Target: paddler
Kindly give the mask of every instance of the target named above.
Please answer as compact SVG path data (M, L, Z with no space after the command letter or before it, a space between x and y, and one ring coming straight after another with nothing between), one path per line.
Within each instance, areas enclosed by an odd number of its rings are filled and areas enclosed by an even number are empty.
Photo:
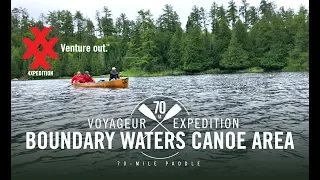
M116 68L114 67L112 67L112 71L110 72L110 76L109 81L119 79L118 73L116 72Z
M83 77L86 83L87 82L95 82L91 75L90 75L88 71L85 71L85 75L84 73Z
M71 81L71 84L76 83L84 83L85 81L80 71L78 71L75 76L74 75Z

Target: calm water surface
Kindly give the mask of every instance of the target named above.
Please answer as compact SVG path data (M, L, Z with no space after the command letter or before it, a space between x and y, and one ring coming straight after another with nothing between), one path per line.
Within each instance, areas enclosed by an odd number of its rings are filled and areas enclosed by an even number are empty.
M309 73L271 73L267 74L206 75L196 76L130 78L129 89L94 89L76 88L69 86L71 80L12 81L11 104L12 108L11 117L11 149L12 173L13 179L51 179L59 179L58 174L67 179L85 179L89 177L93 179L104 179L111 176L131 176L147 174L161 176L175 176L200 177L198 175L225 178L234 176L259 178L268 177L275 179L308 179L309 157ZM279 131L292 132L295 146L294 150L194 150L187 148L176 157L170 160L201 161L201 167L151 167L147 170L143 167L117 167L117 161L145 161L150 160L133 150L123 150L120 145L120 139L113 150L43 150L35 149L26 151L25 134L29 131L37 132L44 131L78 131L83 132L89 130L87 119L92 118L128 117L136 105L144 99L156 95L161 95L173 97L181 102L193 116L206 117L232 117L239 118L240 126L239 131L244 131L249 134L255 131Z

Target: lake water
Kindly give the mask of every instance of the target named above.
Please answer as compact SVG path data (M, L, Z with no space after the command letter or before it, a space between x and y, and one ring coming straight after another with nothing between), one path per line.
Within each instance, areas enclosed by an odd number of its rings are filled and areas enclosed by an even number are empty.
M308 179L309 155L309 73L266 73L262 74L201 75L195 76L161 77L130 77L128 89L76 88L70 86L70 80L12 81L11 102L11 145L12 179L19 179L106 179L113 176L118 177L150 176L154 177L181 176L200 179L207 177L225 179L239 177L258 179ZM144 99L156 95L168 96L180 101L193 116L200 117L234 117L239 119L240 128L237 130L249 133L257 131L277 131L292 132L295 148L286 150L255 150L251 149L241 150L214 150L210 149L196 150L188 148L182 150L178 156L174 157L169 161L201 161L201 167L167 167L163 166L155 167L118 166L117 161L123 162L146 161L151 160L134 150L123 150L117 143L113 150L54 150L26 149L26 132L75 131L89 131L88 118L128 117L137 104ZM164 163L158 160L158 164Z

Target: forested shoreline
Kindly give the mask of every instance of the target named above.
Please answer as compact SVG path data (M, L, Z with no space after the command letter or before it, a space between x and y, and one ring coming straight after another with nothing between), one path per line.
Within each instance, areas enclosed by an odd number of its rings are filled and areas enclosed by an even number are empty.
M252 6L244 0L238 5L231 0L226 7L213 2L211 7L200 7L196 6L190 7L190 12L186 26L181 25L179 16L171 5L164 5L163 14L155 18L149 10L141 10L137 12L137 19L128 19L124 12L118 17L114 17L111 10L106 6L96 11L95 20L83 18L87 16L78 11L74 14L67 10L61 10L41 14L39 20L29 16L27 8L13 8L11 12L11 74L12 78L26 77L32 60L21 60L26 48L21 39L27 37L35 39L28 27L35 26L41 28L47 24L56 28L48 37L58 37L59 41L54 48L59 56L58 60L47 59L52 66L55 77L73 76L75 72L88 70L93 75L107 74L114 65L119 71L144 73L177 72L192 74L206 72L229 72L242 71L248 69L262 69L266 71L308 71L309 62L309 10L302 6L296 11L279 7L273 2L262 0L258 7ZM102 53L91 52L87 53L72 53L62 52L59 44L75 45L86 45L90 46L108 44L108 52Z

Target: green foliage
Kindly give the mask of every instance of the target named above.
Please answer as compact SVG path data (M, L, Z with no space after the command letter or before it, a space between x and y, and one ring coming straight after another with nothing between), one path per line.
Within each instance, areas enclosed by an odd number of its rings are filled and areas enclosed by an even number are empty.
M268 70L278 70L284 68L287 64L288 50L289 40L288 35L285 31L285 24L283 20L279 14L278 15L274 15L271 20L271 27L269 33L270 37L269 37L271 41L269 45L269 49L264 55L260 62L260 66Z
M237 41L241 47L242 48L246 50L249 50L250 47L248 35L247 28L242 22L241 20L238 20L235 25L233 29L235 36L235 37L237 40Z
M221 73L220 69L216 69L218 68L214 69L209 69L205 71L205 74L217 74Z
M253 73L260 73L264 71L261 67L252 67L248 69L248 72Z
M196 26L194 27L189 29L189 32L186 37L186 45L183 51L183 55L182 58L184 63L183 68L184 66L184 71L193 73L196 72L200 72L203 68L203 63L202 63L205 58L205 53L204 40L200 27Z
M289 52L288 62L288 66L284 68L284 70L291 71L302 71L306 69L308 69L309 63L308 64L309 58L309 43L308 26L306 11L303 7L301 7L299 13L296 18L299 23L296 23L299 25L297 31L297 32L294 37L294 48L290 51Z
M249 57L248 54L243 48L237 37L237 33L235 29L233 31L231 40L227 50L223 55L223 59L222 59L220 64L221 66L222 67L226 69L244 69L249 67L250 65Z
M282 44L276 44L272 46L270 51L268 51L262 59L260 63L260 66L268 70L278 70L284 68L287 64L287 60L285 54L286 54L285 49Z
M226 21L223 17L222 19L220 19L218 24L217 31L216 31L213 43L213 50L214 54L213 55L213 67L216 68L220 67L219 64L221 60L223 55L227 49L230 42L231 36L231 30L230 30Z
M233 23L231 24L234 25L238 17L237 18L237 13L238 11L234 1L232 0L230 0L228 4L227 19L228 17L229 22Z
M238 73L260 73L264 72L264 69L263 69L259 67L251 67L246 69L235 71Z
M265 0L261 0L259 7L252 6L244 0L237 6L234 0L230 0L227 6L220 6L214 2L211 7L201 7L193 6L189 15L185 30L182 27L179 16L171 5L165 5L162 14L155 20L150 10L141 10L137 12L137 19L131 20L123 13L117 18L113 17L112 12L107 6L96 12L94 20L89 19L78 10L73 14L67 10L59 10L46 13L48 15L41 14L39 20L34 20L24 8L14 8L11 12L11 74L13 78L25 77L34 58L27 60L21 60L27 48L20 38L27 37L35 40L28 27L32 26L43 27L45 23L57 28L51 32L47 38L58 37L60 41L53 47L59 56L58 60L47 59L53 68L55 77L73 76L76 71L89 71L94 75L108 74L112 66L130 75L175 75L187 73L212 73L235 72L260 72L267 70L301 71L308 70L309 60L309 15L307 9L301 6L298 12L281 7L277 11L275 3ZM88 45L92 47L96 45L107 45L107 52L91 52L85 53L61 51L61 44L72 45Z
M182 59L182 50L181 43L182 39L183 31L180 26L177 26L176 30L174 34L171 39L170 44L170 49L168 53L170 65L171 70L172 69L178 69L183 64Z

